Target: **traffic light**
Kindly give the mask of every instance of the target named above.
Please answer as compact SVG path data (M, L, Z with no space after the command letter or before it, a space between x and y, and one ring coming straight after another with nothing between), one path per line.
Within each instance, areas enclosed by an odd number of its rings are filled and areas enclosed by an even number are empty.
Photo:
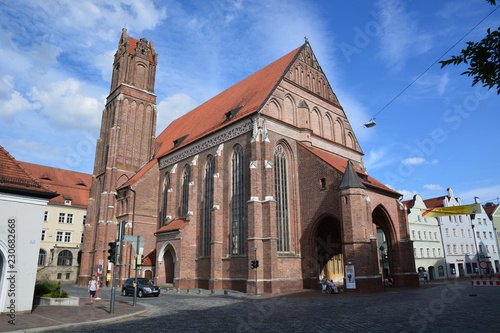
M259 266L259 261L257 260L252 260L251 263L251 268L253 269L257 269Z
M108 244L109 246L108 252L109 254L108 258L107 258L109 262L114 263L116 262L116 242L111 242Z

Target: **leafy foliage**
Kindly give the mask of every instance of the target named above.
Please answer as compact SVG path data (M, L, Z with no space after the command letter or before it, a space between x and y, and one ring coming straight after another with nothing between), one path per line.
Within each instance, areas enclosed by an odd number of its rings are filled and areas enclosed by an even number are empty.
M44 282L37 283L35 286L35 290L34 295L37 296L41 297L62 298L67 298L69 293L65 292L67 291L61 290L61 284L60 282L56 284L52 282L48 281L44 281Z
M487 35L479 42L467 42L468 47L461 51L460 55L451 57L451 59L440 61L441 65L441 68L451 64L456 65L463 63L468 64L468 69L460 74L473 77L472 87L473 86L480 82L489 89L496 88L499 95L500 95L500 26L497 30L491 31L491 29L487 29ZM497 4L495 0L486 0L493 5Z

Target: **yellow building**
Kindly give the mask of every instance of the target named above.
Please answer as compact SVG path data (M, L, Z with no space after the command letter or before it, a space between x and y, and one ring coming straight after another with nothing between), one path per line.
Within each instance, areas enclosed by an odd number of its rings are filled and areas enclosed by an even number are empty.
M81 253L81 245L83 241L83 232L86 221L87 204L92 176L88 174L23 162L19 162L31 175L35 179L49 189L60 194L49 201L44 213L39 256L38 261L37 280L47 280L65 282L74 282L77 278Z

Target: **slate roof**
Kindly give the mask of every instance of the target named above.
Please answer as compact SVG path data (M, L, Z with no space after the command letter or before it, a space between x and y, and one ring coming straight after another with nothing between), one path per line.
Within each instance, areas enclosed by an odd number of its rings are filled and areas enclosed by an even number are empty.
M25 162L19 162L20 165L37 181L51 190L60 194L59 196L54 198L49 201L52 204L57 204L64 205L66 199L70 199L72 201L71 206L75 206L85 208L87 207L91 184L92 184L92 175L84 173L67 170L46 166Z
M0 192L4 192L22 195L33 196L49 199L58 195L58 194L46 188L32 177L28 173L1 145L0 147Z

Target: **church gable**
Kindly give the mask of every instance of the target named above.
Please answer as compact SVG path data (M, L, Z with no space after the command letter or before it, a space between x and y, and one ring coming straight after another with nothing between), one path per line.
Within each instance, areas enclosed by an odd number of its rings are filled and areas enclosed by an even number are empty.
M334 104L341 109L339 102L319 64L309 43L306 43L295 61L290 67L285 77L287 79L304 89Z
M285 74L261 111L262 114L302 130L309 130L316 140L333 142L349 149L362 153L361 149L344 111L330 85L309 43L307 41L302 47L295 58L290 64ZM296 133L298 140L311 140L310 136L304 138L302 134Z

